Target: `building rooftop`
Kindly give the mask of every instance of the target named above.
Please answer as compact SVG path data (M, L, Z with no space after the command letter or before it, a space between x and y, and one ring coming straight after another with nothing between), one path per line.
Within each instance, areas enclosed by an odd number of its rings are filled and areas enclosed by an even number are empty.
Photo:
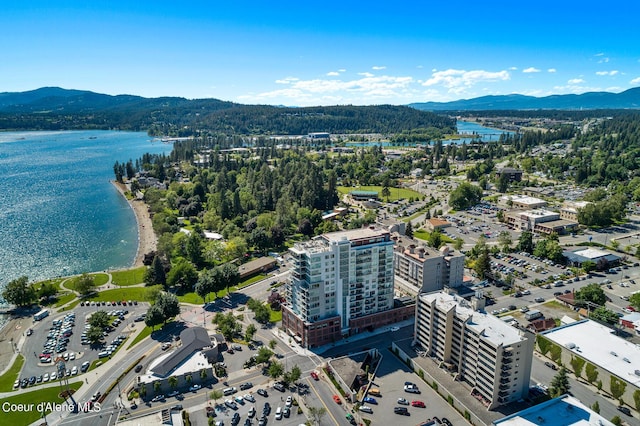
M497 345L501 344L508 345L521 342L524 338L520 334L519 330L504 322L499 318L483 312L474 311L466 300L458 296L448 294L441 292L419 295L422 299L429 302L436 301L436 306L443 311L448 311L455 308L456 316L461 319L468 319L467 326Z
M341 231L323 234L321 237L325 239L330 242L339 242L347 240L351 241L374 238L387 236L391 236L390 235L389 231L382 229L374 227L367 227L358 229Z
M509 200L515 203L519 203L525 205L539 205L541 204L546 205L547 202L545 200L534 197L523 195L510 195L508 196L502 196L501 198L505 203Z
M180 365L184 363L193 353L207 347L212 346L212 341L208 334L207 330L201 327L191 327L181 331L180 336L181 346L175 350L167 357L162 357L163 361L154 365L150 370L157 376L166 377Z
M574 254L590 259L595 259L609 255L609 253L608 252L593 248L586 248L588 249L578 250L573 252Z
M546 337L552 341L574 352L586 360L635 385L640 387L640 346L627 341L613 334L611 329L594 321L587 319L559 327L542 333Z
M537 426L541 425L550 426L613 426L613 424L583 404L577 399L568 395L562 396L549 400L493 422L493 426Z
M556 217L559 217L559 213L544 209L536 209L534 210L530 210L524 211L519 214L522 216L526 216L530 218Z

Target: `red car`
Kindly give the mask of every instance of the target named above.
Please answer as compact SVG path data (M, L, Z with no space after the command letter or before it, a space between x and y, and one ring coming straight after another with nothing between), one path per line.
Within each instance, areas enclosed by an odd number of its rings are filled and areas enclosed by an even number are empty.
M333 399L336 403L340 405L342 404L341 400L338 395L333 395Z
M411 402L411 405L414 407L424 408L426 407L423 401L415 400Z
M318 380L319 380L318 374L314 371L313 370L310 374L313 379L317 381Z

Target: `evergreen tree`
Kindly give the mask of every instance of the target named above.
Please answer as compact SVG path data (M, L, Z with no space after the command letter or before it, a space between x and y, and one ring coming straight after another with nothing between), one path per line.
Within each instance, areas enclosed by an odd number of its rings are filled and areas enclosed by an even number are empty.
M409 221L406 226L405 233L405 235L411 238L413 238L413 230L411 221Z
M568 393L570 386L566 370L567 369L563 366L551 381L551 385L549 391L551 397L555 398Z

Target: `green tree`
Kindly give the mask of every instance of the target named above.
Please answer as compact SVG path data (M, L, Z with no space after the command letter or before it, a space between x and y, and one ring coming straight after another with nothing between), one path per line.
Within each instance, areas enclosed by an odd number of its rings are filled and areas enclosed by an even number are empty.
M87 334L87 340L93 345L94 345L100 342L103 338L103 329L100 327L92 326L88 329Z
M301 375L301 369L297 366L299 365L294 365L294 366L290 371L290 379L292 383L295 383L300 379Z
M193 381L193 378L191 374L187 374L185 377L185 381L186 381L188 385L191 385Z
M512 240L511 235L508 231L503 231L499 233L498 238L498 242L501 247L502 247L502 251L506 253L511 251Z
M161 258L156 255L153 259L151 266L145 271L144 282L149 286L157 284L166 285L166 276L163 263Z
M620 404L622 404L622 396L624 395L626 388L626 382L612 375L610 377L610 389L612 397L620 401Z
M478 203L482 196L482 189L479 187L468 182L463 182L455 189L450 194L448 204L457 210L463 210L472 206Z
M315 426L319 426L322 418L326 415L327 412L325 407L321 407L310 406L308 409L309 415L313 425Z
M74 281L74 287L81 295L85 296L90 294L94 292L95 288L94 276L85 273L78 277Z
M176 388L178 383L178 379L174 376L171 376L168 378L168 382L172 390Z
M157 306L162 314L163 318L163 322L180 314L180 308L179 301L176 295L169 293L161 292L155 302L154 306Z
M566 370L567 369L563 366L552 380L550 385L549 392L551 397L555 398L568 393L570 389L570 386Z
M618 323L619 319L617 315L614 311L610 310L603 306L601 306L592 311L589 318L602 322L607 323L611 325L614 325Z
M580 377L585 363L584 359L580 357L573 357L573 355L570 362L576 377Z
M51 282L43 282L37 290L37 297L42 298L48 298L54 296L58 293L58 287L54 284Z
M583 269L585 273L589 273L595 270L597 265L596 264L596 263L590 260L586 260L581 264L581 268Z
M459 250L461 250L464 244L464 240L460 237L457 237L454 241L453 245L454 249Z
M523 231L520 236L519 238L518 245L518 250L527 252L528 253L532 254L534 249L533 242L533 234L529 231Z
M36 301L36 292L33 286L28 283L28 276L22 276L11 281L7 284L2 292L3 299L9 303L18 306L26 306L30 305Z
M412 238L413 238L413 227L411 221L408 221L406 225L405 234L407 237Z
M207 379L208 375L207 370L203 368L203 369L200 370L200 377L201 381L205 381Z
M275 339L271 339L273 340L270 340L268 344L271 350L274 350L277 345L277 341Z
M197 267L203 266L204 260L203 250L202 243L202 238L199 232L191 232L187 240L186 249L186 253L189 260Z
M167 278L167 285L174 287L178 287L183 291L191 291L197 282L198 278L197 272L193 265L187 260L183 258L179 258L168 273Z
M550 350L550 357L554 362L559 363L561 359L562 349L561 347L555 344L551 343Z
M217 389L215 389L210 392L209 397L210 399L214 400L214 404L218 405L217 404L217 400L221 399L223 396L223 392Z
M442 233L437 229L432 231L432 232L428 234L427 240L430 246L436 249L438 249L444 244L442 236Z
M230 288L237 286L240 280L240 276L238 268L236 265L230 263L226 263L220 266L220 272L222 281L225 285L228 293Z
M389 197L391 196L391 193L389 187L385 186L384 186L381 191L381 195L384 199L385 197L388 204L389 201Z
M95 311L91 316L89 320L89 324L94 327L99 327L97 328L103 329L107 327L111 322L111 318L107 312L103 310Z
M596 366L590 363L587 363L585 367L585 373L587 381L591 384L592 384L597 380L598 376L598 371Z
M278 362L272 362L268 370L268 374L272 379L276 380L284 374L284 368L282 364Z
M161 385L160 381L154 381L153 383L154 393L158 395L161 389Z
M638 390L636 389L633 394L634 404L636 410L639 411L640 411L640 390Z
M611 423L612 423L616 426L622 426L623 424L622 419L617 415L611 419Z
M258 351L257 355L256 356L256 363L258 364L262 364L266 363L270 360L273 355L273 352L266 347L262 346L261 346Z
M588 285L581 288L575 292L575 300L593 303L602 306L604 305L607 299L605 294L603 290L600 285L596 283L593 283Z
M600 413L600 409L598 401L595 401L591 408L594 412L598 414Z
M222 279L219 268L210 269L200 272L198 280L195 286L195 292L202 298L205 303L208 301L207 297L210 293L218 291L223 284Z
M262 304L259 304L254 311L254 317L256 321L262 324L265 324L269 322L270 318L270 313L269 309L266 305Z
M158 305L152 305L147 311L146 316L144 320L146 326L150 327L153 329L158 325L164 323L165 319L161 309Z
M252 323L248 325L245 331L245 340L249 342L252 341L252 340L254 336L257 331L257 329L253 323Z
M490 266L491 261L488 248L485 246L483 250L479 254L474 264L473 268L479 278L483 279L487 277L487 276L491 270L491 264Z
M629 301L632 306L638 310L640 310L640 293L636 293L631 295Z

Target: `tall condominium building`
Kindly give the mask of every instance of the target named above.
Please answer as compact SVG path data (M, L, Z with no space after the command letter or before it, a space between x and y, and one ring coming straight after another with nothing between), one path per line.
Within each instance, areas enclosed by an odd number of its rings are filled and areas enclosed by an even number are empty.
M417 341L429 355L442 362L445 367L457 374L457 379L467 382L473 389L473 394L477 396L491 409L527 397L528 393L534 343L534 335L528 331L520 330L505 323L498 318L481 312L474 311L463 298L439 292L419 295L416 307L415 337Z
M393 267L393 242L388 231L371 228L325 234L303 243L297 243L289 250L293 265L287 293L287 301L283 309L283 326L303 347L314 347L334 342L351 333L397 321L394 315L383 315L394 308Z
M465 255L457 253L445 246L438 250L411 244L405 247L402 243L398 243L395 248L394 257L394 266L396 282L399 286L413 294L438 291L446 287L459 287L463 283Z

